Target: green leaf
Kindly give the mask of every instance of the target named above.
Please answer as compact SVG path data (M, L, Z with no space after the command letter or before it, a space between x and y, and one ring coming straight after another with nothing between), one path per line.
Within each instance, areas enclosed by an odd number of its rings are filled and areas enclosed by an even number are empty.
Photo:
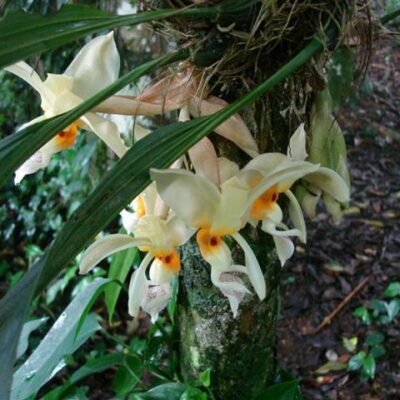
M140 375L142 374L144 367L142 361L136 357L130 356L126 358L125 363L117 371L114 377L112 384L112 388L118 396L122 397L131 391L136 385L140 380Z
M32 332L40 327L45 322L48 320L48 317L43 317L43 318L32 320L24 324L19 341L17 351L17 359L21 357L26 351L28 349L28 345L29 337Z
M382 343L384 339L384 335L380 332L374 332L369 334L368 334L367 338L366 336L365 344L372 346L377 345Z
M358 342L358 338L356 337L347 338L343 337L342 339L343 345L349 352L354 352L356 349Z
M399 312L400 310L400 300L398 299L394 299L389 302L391 303L385 303L386 312L390 322L392 322Z
M359 352L350 359L348 365L348 369L351 371L357 370L361 368L363 364L363 362L364 358L365 360L366 354L364 351L360 351L362 352Z
M56 400L66 398L64 395L72 386L81 380L85 378L94 374L102 372L108 369L117 365L123 365L126 355L122 353L113 353L115 354L110 354L93 359L89 360L86 364L73 373L66 383L59 387L46 394L41 400Z
M7 179L12 175L13 171L48 141L58 132L75 121L81 116L109 97L116 93L121 89L142 76L160 67L183 58L185 53L171 53L146 63L126 74L94 96L88 99L68 112L30 126L15 133L0 141L0 159L2 163L2 167L0 171L0 186L4 185Z
M59 370L65 365L62 361L64 356L71 354L78 348L95 332L100 329L96 316L93 314L86 318L76 337L75 333L80 316L81 307L87 303L91 298L95 290L107 281L103 279L99 279L89 286L75 298L59 317L40 344L22 366L15 372L11 394L13 400L22 400L29 396L34 394Z
M204 7L200 9L184 10L169 9L145 12L120 16L116 16L104 11L81 5L65 5L57 14L45 16L18 11L9 13L0 20L0 57L0 68L1 68L45 51L51 50L95 32L102 30L128 25L132 26L140 23L159 20L178 14L182 17L196 17L215 18L218 12L216 8Z
M358 307L354 310L353 315L356 316L361 319L362 322L368 325L370 325L371 321L370 314L367 308L366 308L362 306Z
M376 367L376 365L375 358L371 356L373 355L367 355L366 357L362 359L362 365L363 371L367 377L373 379L375 375Z
M116 280L123 284L132 268L137 265L140 260L139 253L137 248L132 248L127 250L119 252L113 255L111 263L108 274L108 278L112 280ZM105 288L105 301L107 308L109 316L109 320L111 324L113 315L121 290L121 285L113 285Z
M384 293L385 296L388 297L393 297L400 296L400 282L393 282L389 284Z
M0 398L8 398L12 369L18 339L31 298L48 284L64 268L70 263L83 247L87 246L95 235L112 221L124 207L150 183L149 171L150 167L159 168L166 168L202 138L211 132L226 119L238 112L288 76L324 48L319 38L315 38L290 61L268 79L246 95L221 111L211 116L198 118L184 123L176 123L159 129L135 144L107 175L100 184L79 208L73 213L48 251L35 263L18 283L0 302L0 352L2 359L0 366ZM71 117L71 113L67 113L69 120L64 126L72 122L77 116ZM164 62L172 59L165 57ZM137 70L144 70L140 66Z
M198 388L192 387L190 387L185 390L185 391L181 396L179 399L180 400L207 400L207 394L203 392Z
M256 400L296 400L297 392L300 383L296 380L292 381L286 382L273 385L263 390Z
M383 356L386 354L386 350L385 350L384 346L379 344L372 347L369 353L373 358L378 358Z
M131 400L180 400L183 394L189 387L188 385L181 383L167 383L155 387L144 393L134 395Z
M200 378L200 382L201 382L203 386L208 387L210 386L211 380L211 368L207 368L206 370L201 373Z

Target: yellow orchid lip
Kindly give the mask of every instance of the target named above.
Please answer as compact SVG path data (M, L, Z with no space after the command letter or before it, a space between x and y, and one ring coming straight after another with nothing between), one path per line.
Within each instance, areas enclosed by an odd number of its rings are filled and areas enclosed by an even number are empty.
M252 205L250 212L252 218L259 220L263 220L266 214L271 210L273 206L277 201L279 197L279 193L278 186L274 185L263 193L263 194L256 199Z
M70 126L63 130L58 133L55 137L56 143L60 150L61 149L66 149L70 147L75 143L78 132L78 124L73 122Z
M181 268L180 257L178 251L174 248L172 251L167 253L165 252L158 253L155 257L157 259L162 263L163 267L171 271L172 272L177 273L179 272Z
M198 231L196 236L196 240L199 246L199 248L203 257L213 253L213 252L217 250L222 241L222 236L216 235L217 234L212 234L210 229L206 228L203 228Z

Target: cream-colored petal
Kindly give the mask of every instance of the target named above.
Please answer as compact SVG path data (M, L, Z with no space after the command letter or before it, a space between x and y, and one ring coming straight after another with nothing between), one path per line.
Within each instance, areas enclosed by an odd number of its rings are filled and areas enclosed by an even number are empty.
M172 293L171 287L169 283L165 283L167 284L152 286L148 287L146 294L142 300L141 305L142 309L151 316L151 320L154 324L158 318L159 313L164 309L165 309L171 297Z
M99 116L94 113L86 113L81 119L88 125L89 129L95 133L118 157L122 158L128 149L121 138L117 126L113 123Z
M141 263L139 267L132 275L129 286L128 293L128 312L131 316L136 318L138 316L141 304L147 295L148 289L148 282L146 276L146 269L150 263L153 257L149 252L144 258Z
M35 72L33 68L26 63L22 61L4 68L8 72L12 73L25 81L37 91L40 95L42 99L42 102L46 102L48 103L52 101L54 97L49 89L40 78L39 75Z
M268 219L264 219L262 223L261 229L265 232L271 234L272 236L283 237L290 237L288 236L300 237L302 232L298 229L288 229L286 225L282 224L277 224L273 221ZM282 229L277 229L277 227L281 228Z
M190 159L192 163L197 175L201 176L207 179L218 187L220 184L220 180L218 162L217 154L214 146L210 140L206 136L197 143L188 151Z
M349 201L350 197L350 192L349 188L343 179L334 171L328 168L320 167L316 172L308 175L303 178L309 182L323 191L328 193L335 199L340 202L344 203Z
M177 274L164 266L162 262L158 259L154 259L152 263L151 264L149 271L149 275L151 282L151 284L157 285L161 285L167 283L169 283L176 275Z
M239 114L236 114L229 118L215 129L215 132L221 136L231 141L253 158L258 155L258 147L247 126ZM220 99L213 97L204 100L194 95L189 101L189 108L190 112L194 117L211 115L219 111L228 106L228 103Z
M150 215L154 214L154 210L156 205L157 197L158 196L156 186L154 183L151 183L141 194L144 203L146 215Z
M73 84L72 91L79 96L86 99L94 95L112 83L118 78L120 66L120 58L114 41L113 32L108 33L110 34L99 36L93 39L82 48L64 73L65 75L73 78Z
M145 128L136 121L135 121L134 125L134 129L133 133L135 142L136 142L140 140L149 135L152 131L146 128Z
M158 192L165 203L173 210L175 214L189 226L194 227L210 227L220 199L220 194L215 185L203 178L184 170L173 169L165 170L151 169L150 174L152 178L156 183Z
M123 209L120 213L120 214L122 225L127 233L132 233L135 225L136 225L139 219L135 212L128 210Z
M225 272L229 270L230 265L232 265L232 259L231 252L229 248L223 240L222 240L218 246L211 251L204 252L200 246L199 248L202 256L204 260L208 262L213 268L217 269L221 272Z
M211 280L214 286L218 287L222 291L231 292L235 292L247 294L252 294L243 284L238 281L240 280L231 281L221 280L221 275L227 272L222 270L215 266L211 265Z
M298 198L302 208L305 214L310 218L314 218L316 215L316 210L317 204L322 194L322 191L316 187L311 185L307 185L307 187L299 184L296 188L296 197Z
M188 241L192 237L197 229L188 227L184 222L174 215L172 218L168 220L167 224L167 228L168 234L173 245L175 247L182 245Z
M289 158L281 153L263 153L252 160L241 170L241 174L243 174L247 171L256 170L264 176L269 175L286 167L289 160Z
M292 241L287 237L273 236L273 238L278 256L279 259L281 263L282 268L283 267L286 261L293 255L294 251L294 245Z
M146 215L141 217L137 223L133 228L133 232L135 237L146 238L151 244L151 251L155 254L161 252L168 252L172 250L174 246L173 245L168 234L167 223L163 220L156 216L152 215Z
M95 241L83 254L79 267L79 274L86 274L96 266L103 259L116 252L133 247L144 246L149 246L149 241L142 238L134 238L130 236L121 234L111 234L103 237Z
M308 174L309 174L318 170L319 166L308 162L300 161L292 161L285 164L285 168L281 168L275 172L263 178L261 182L255 186L251 193L249 197L249 202L248 206L250 207L256 199L264 193L264 192L272 187L281 183L294 182Z
M244 224L242 219L245 212L249 193L248 189L242 186L235 176L221 185L221 193L220 200L213 218L211 230L214 234L221 235L231 234L238 231Z
M235 162L231 161L224 157L219 157L217 161L218 161L218 166L220 178L220 180L222 183L233 177L238 174L239 170L239 167Z
M227 297L229 302L232 313L234 318L236 318L239 306L248 291L246 292L244 289L241 291L234 290L226 286L224 287L220 287L221 292ZM219 277L219 282L228 285L233 283L237 283L243 286L247 290L244 285L242 280L238 277L232 274L228 273L222 273Z
M308 155L306 149L306 132L304 128L304 123L301 123L292 136L291 136L287 154L293 160L301 161L305 161Z
M289 215L296 229L300 230L300 234L299 239L305 244L307 239L307 234L306 227L302 210L300 205L297 199L293 193L289 190L290 191L285 192L286 196L290 199L289 208Z
M237 233L232 235L232 236L243 250L245 255L245 259L246 265L248 269L248 275L249 279L253 286L260 300L264 299L266 295L266 286L264 277L261 269L257 259L253 251L249 245L243 237L238 233Z
M17 186L26 175L32 174L43 168L47 167L50 161L52 153L49 153L43 150L43 148L37 151L16 170L15 175L14 182Z

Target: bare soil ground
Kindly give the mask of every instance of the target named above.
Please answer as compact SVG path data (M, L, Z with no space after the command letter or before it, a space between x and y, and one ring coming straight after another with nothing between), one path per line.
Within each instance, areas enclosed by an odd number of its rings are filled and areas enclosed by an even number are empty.
M377 328L364 326L353 314L354 309L361 305L367 305L372 298L384 299L383 291L391 281L400 280L400 95L400 45L393 39L376 43L375 52L367 79L357 96L339 110L337 118L346 135L349 150L348 155L352 180L352 199L350 207L342 222L336 226L329 223L328 217L322 210L315 222L308 221L308 242L304 251L300 250L287 266L282 287L282 310L278 337L279 357L284 367L302 380L302 386L306 399L338 399L342 400L359 399L363 400L400 399L400 327L398 321L386 327L379 328L385 335L386 356L377 360L377 370L375 381L361 382L358 374L345 371L331 372L323 376L314 371L327 362L326 351L335 352L343 361L350 356L342 344L342 338L357 336L359 340L359 351L366 334ZM310 334L366 276L369 282L351 300L329 325L316 334Z

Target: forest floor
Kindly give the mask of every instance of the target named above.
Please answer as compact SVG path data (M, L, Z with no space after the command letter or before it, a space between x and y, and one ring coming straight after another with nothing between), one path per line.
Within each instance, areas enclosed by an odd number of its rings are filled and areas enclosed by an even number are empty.
M352 314L358 306L370 307L372 299L385 300L384 292L389 283L400 280L400 68L400 46L392 39L376 43L372 64L365 82L353 97L337 114L338 121L345 133L348 146L348 156L352 181L352 198L350 206L340 225L328 224L328 217L322 210L315 222L307 221L308 241L305 251L298 247L297 253L285 267L280 324L278 338L280 359L283 367L302 381L302 387L306 399L363 400L400 399L400 326L393 323L383 326L372 322L368 327ZM343 344L343 338L358 337L357 351L366 350L365 339L367 335L377 331L383 332L386 354L376 360L376 375L374 380L362 381L358 371L349 373L345 368L335 372L328 367L326 373L317 373L317 369L330 361L346 362L353 354ZM349 294L351 299L330 323L315 333L316 328ZM361 282L361 290L353 292Z

